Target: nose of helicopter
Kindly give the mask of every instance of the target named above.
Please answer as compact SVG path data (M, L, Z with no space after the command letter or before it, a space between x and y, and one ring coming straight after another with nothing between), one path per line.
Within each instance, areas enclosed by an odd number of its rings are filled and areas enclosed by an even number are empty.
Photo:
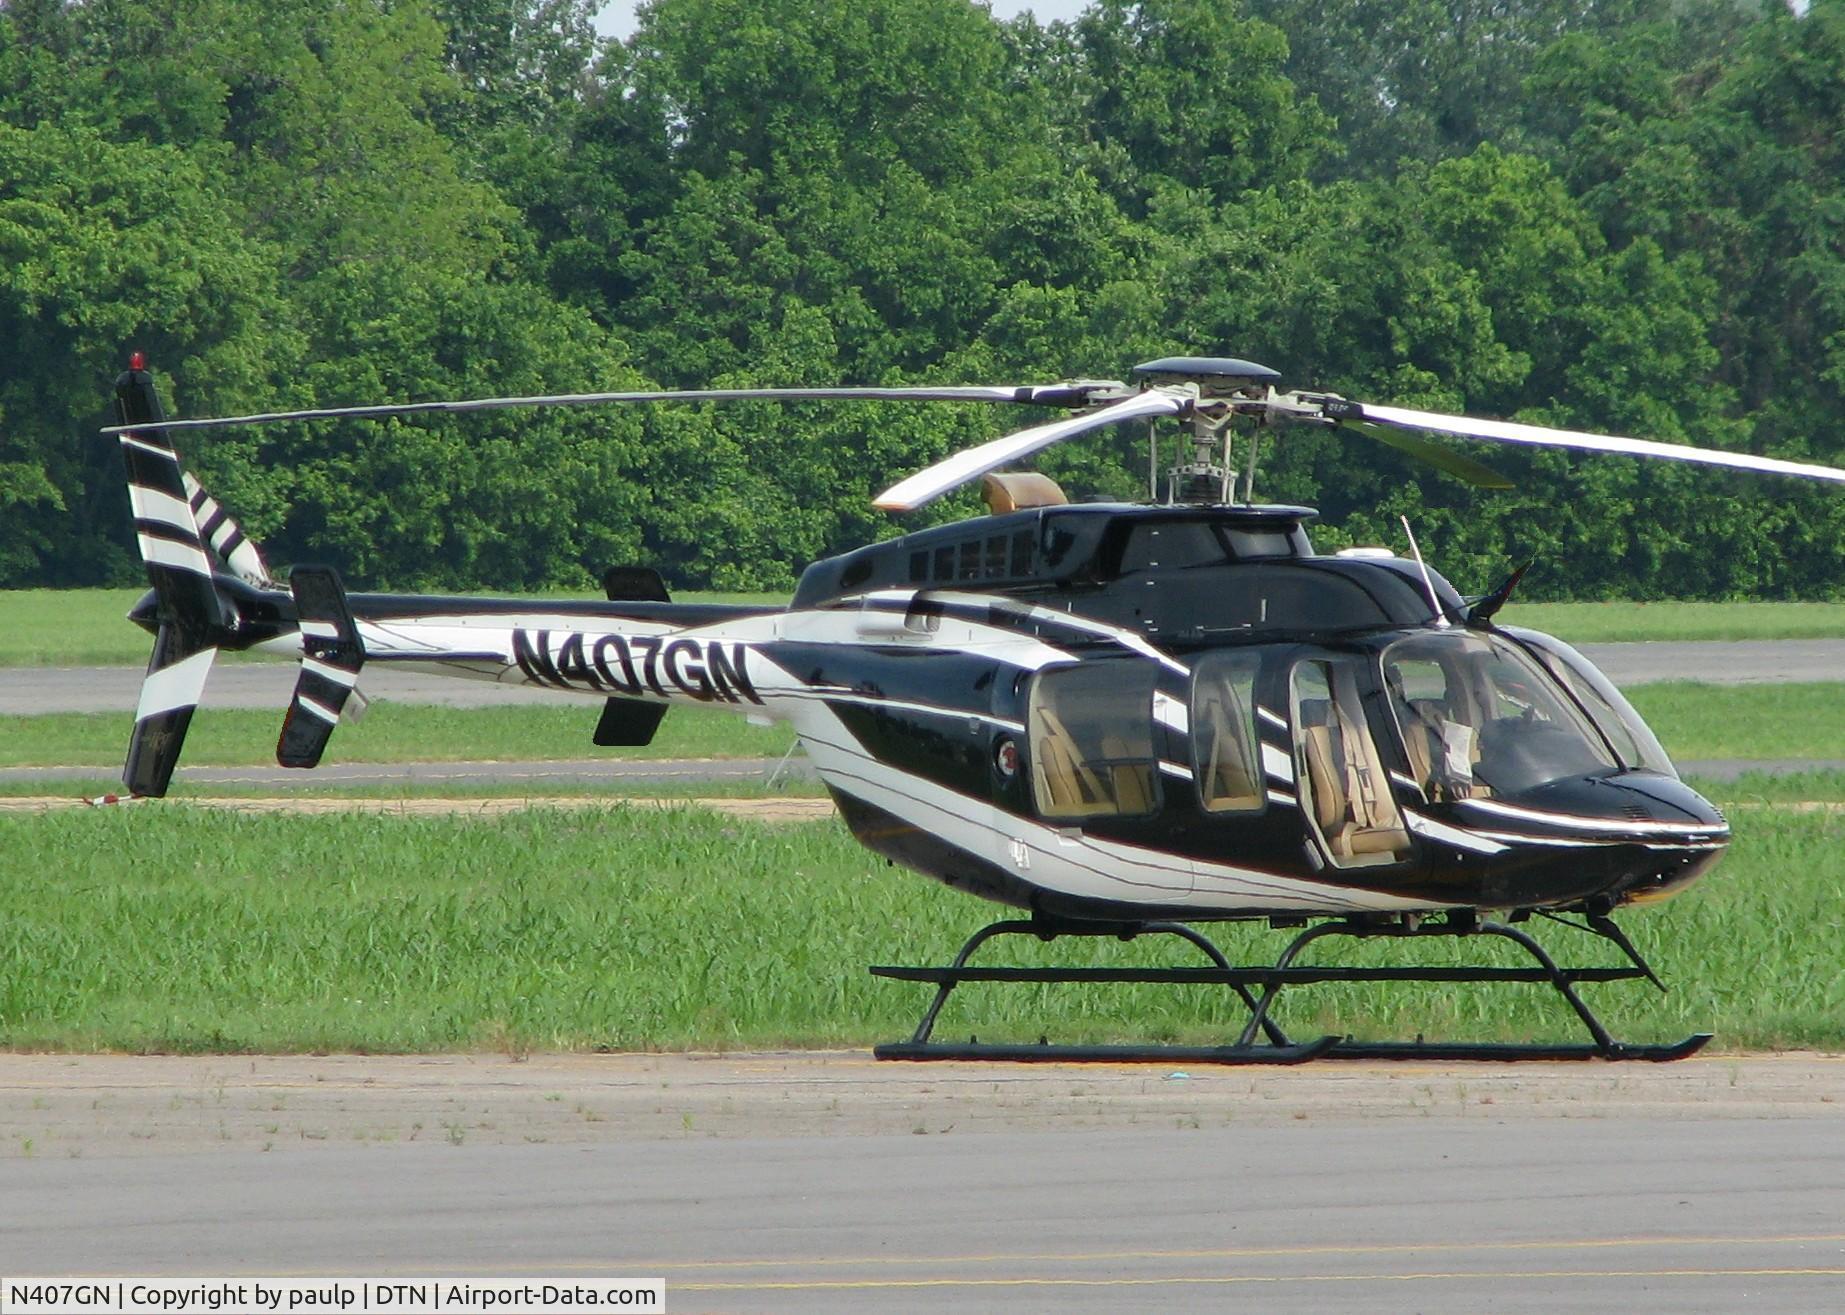
M1527 796L1531 804L1557 817L1566 816L1585 841L1631 846L1641 860L1630 869L1631 875L1610 894L1615 904L1647 902L1667 897L1712 869L1732 836L1728 822L1715 806L1677 778L1646 770L1629 770L1610 775L1554 783Z

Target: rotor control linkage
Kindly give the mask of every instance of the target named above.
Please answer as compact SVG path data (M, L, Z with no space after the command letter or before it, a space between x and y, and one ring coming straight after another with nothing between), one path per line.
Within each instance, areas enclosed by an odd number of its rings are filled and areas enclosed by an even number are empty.
M1616 1041L1575 990L1577 983L1657 978L1621 936L1609 936L1629 954L1629 966L1561 968L1530 935L1506 925L1467 918L1384 924L1345 920L1322 923L1298 934L1271 967L1233 967L1197 929L1178 923L1075 923L1039 918L996 922L974 934L948 967L872 967L874 976L936 984L937 991L910 1041L875 1047L879 1059L1099 1060L1161 1062L1180 1059L1203 1064L1297 1063L1316 1058L1475 1060L1673 1060L1694 1054L1711 1039L1705 1033L1666 1045L1634 1045ZM1226 1046L1100 1046L959 1044L934 1042L931 1036L942 1007L955 987L965 982L1085 984L1131 982L1228 985L1251 1013L1236 1043ZM1272 1017L1272 1007L1283 986L1320 982L1411 982L1452 983L1518 982L1550 985L1564 998L1593 1038L1590 1044L1434 1042L1373 1042L1325 1037L1306 1043L1293 1043ZM966 961L987 939L1006 934L1029 934L1047 942L1063 935L1112 936L1125 942L1144 934L1175 934L1201 949L1214 962L1212 967L1115 968L1101 967L971 967ZM1494 936L1517 943L1537 961L1537 967L1445 966L1359 967L1295 966L1294 961L1309 944L1328 936L1409 938L1464 935ZM1584 928L1608 936L1600 926ZM1259 1000L1249 989L1263 987Z

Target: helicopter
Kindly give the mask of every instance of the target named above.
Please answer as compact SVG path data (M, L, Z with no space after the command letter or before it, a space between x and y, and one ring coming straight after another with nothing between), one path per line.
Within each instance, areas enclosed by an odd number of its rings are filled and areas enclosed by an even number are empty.
M114 389L138 544L152 587L129 616L156 636L122 778L130 797L165 794L216 652L249 649L296 658L300 670L277 743L283 767L315 767L374 663L540 689L598 704L597 746L645 746L674 705L714 707L790 723L856 840L893 863L1024 913L978 929L948 966L874 966L874 974L936 987L913 1037L875 1050L882 1059L1082 1059L1273 1063L1349 1057L1675 1059L1700 1049L1708 1033L1661 1046L1617 1042L1575 991L1577 983L1658 978L1613 919L1616 910L1669 897L1713 868L1732 835L1723 814L1686 784L1631 703L1580 652L1555 637L1493 621L1525 569L1469 600L1421 559L1377 548L1315 553L1309 508L1253 501L1261 440L1296 424L1361 432L1483 484L1494 472L1421 433L1621 454L1844 482L1845 470L1760 456L1421 411L1282 387L1277 371L1234 357L1171 357L1135 366L1132 382L1082 379L1023 386L705 389L400 403L169 420L139 352ZM537 407L744 400L988 402L1067 412L951 456L887 488L875 506L910 512L978 478L988 511L812 562L786 606L673 603L657 569L622 565L605 573L606 602L350 593L333 567L297 564L280 582L226 510L182 467L171 436L191 429ZM1235 1042L1214 1046L948 1043L932 1032L951 991L972 981L1209 983L1233 991L1249 1015ZM1582 1044L1292 1040L1273 1015L1277 994L1297 983L1361 980L1549 984L1591 1034ZM1163 419L1185 426L1162 498L1153 440L1149 501L1072 503L1048 476L1006 468L1055 443L1112 425ZM1180 937L1208 967L1003 967L970 963L980 946L1000 936ZM1340 967L1296 963L1308 945L1324 938L1494 937L1522 947L1536 966ZM1299 932L1272 965L1233 966L1195 924L1255 919ZM1521 924L1537 916L1589 933L1624 956L1615 966L1561 967Z

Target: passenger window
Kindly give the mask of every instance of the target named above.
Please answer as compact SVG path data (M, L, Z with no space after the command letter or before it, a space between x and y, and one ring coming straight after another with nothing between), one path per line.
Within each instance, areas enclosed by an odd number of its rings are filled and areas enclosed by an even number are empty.
M1292 691L1300 804L1335 866L1350 867L1395 863L1408 856L1409 838L1362 711L1353 671L1348 665L1309 660L1294 667Z
M1202 807L1212 813L1254 812L1264 808L1265 792L1254 714L1254 687L1260 664L1260 654L1249 651L1220 653L1205 657L1195 668L1189 717L1189 732L1193 754L1193 767Z
M1045 671L1036 676L1028 702L1027 725L1034 796L1039 812L1049 819L1079 819L1103 816L1144 816L1158 809L1158 762L1153 735L1154 668L1146 664L1109 662Z

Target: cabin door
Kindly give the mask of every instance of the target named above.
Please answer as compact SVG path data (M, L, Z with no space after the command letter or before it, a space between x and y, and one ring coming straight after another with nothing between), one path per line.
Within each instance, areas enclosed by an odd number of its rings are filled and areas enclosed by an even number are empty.
M1364 714L1357 663L1352 659L1308 659L1296 663L1291 673L1290 690L1296 780L1302 813L1322 857L1337 868L1393 865L1410 858L1410 838L1394 796L1392 786Z

